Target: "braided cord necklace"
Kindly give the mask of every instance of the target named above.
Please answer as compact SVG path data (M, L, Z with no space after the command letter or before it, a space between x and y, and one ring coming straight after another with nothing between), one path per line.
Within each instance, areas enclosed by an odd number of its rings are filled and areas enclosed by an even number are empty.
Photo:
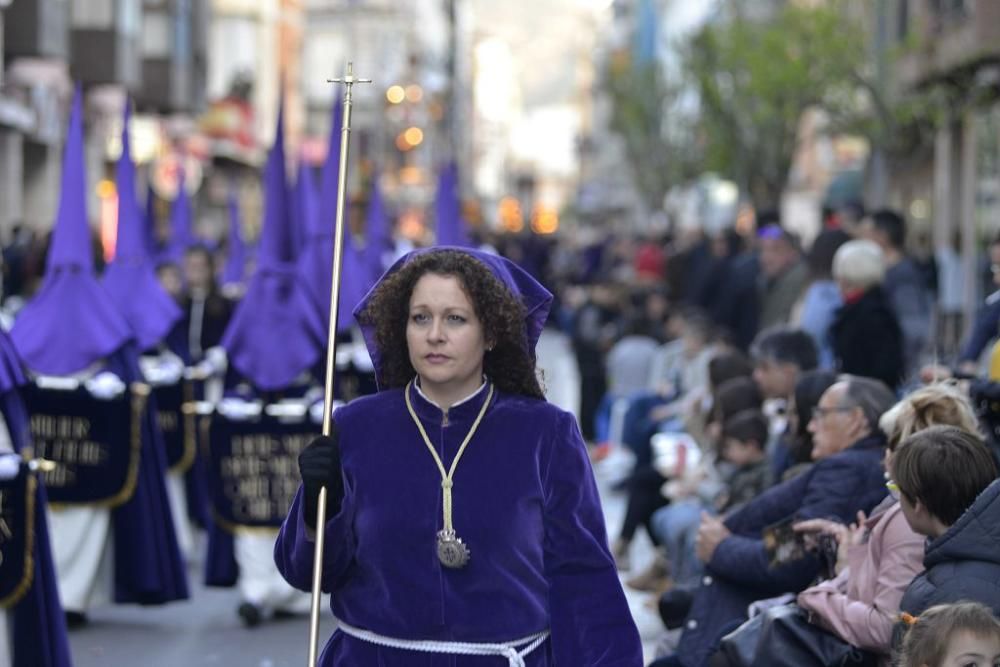
M443 493L443 529L437 533L437 547L438 557L442 564L449 568L456 569L464 567L470 559L471 552L461 539L457 537L454 529L452 516L453 504L452 492L454 475L461 458L483 419L494 394L494 387L491 382L486 400L460 446L449 470L445 469L443 462L427 434L422 423L415 412L410 397L412 380L403 392L407 409L435 462L441 476L441 485Z

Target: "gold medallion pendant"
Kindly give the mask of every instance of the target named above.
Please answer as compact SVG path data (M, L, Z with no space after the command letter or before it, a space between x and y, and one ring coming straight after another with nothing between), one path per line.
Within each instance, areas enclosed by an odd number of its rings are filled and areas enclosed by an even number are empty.
M469 562L471 555L470 551L460 538L456 537L454 531L449 531L443 530L438 532L437 537L437 552L440 562L446 567L453 569L459 569L464 567Z

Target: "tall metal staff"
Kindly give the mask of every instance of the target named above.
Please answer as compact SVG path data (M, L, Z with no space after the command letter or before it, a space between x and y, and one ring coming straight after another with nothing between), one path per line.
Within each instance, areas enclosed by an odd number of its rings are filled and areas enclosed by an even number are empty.
M345 77L327 80L331 83L343 83L346 87L344 95L341 146L339 161L338 185L330 308L322 434L330 436L332 423L332 406L334 385L336 340L343 247L344 208L347 183L347 170L351 124L352 88L355 83L371 83L371 79L360 79L353 74L353 63L349 61ZM325 534L327 490L325 486L319 491L315 543L309 639L308 667L316 667L318 658L319 621L322 592L321 588Z

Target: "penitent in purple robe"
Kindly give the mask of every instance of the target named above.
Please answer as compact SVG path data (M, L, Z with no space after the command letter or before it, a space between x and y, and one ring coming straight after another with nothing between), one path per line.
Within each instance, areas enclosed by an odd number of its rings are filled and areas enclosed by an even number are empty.
M454 475L454 529L471 551L471 559L464 569L450 570L438 563L435 536L442 526L441 476L405 406L403 390L397 388L356 400L334 413L342 450L345 496L340 512L327 522L323 586L336 617L353 626L394 638L470 642L505 642L549 629L552 637L525 659L526 667L642 667L642 648L608 549L602 511L585 448L573 416L543 401L497 392ZM505 658L444 655L377 647L337 631L327 645L321 660L323 667L378 665L385 667L500 667ZM486 388L444 413L411 388L412 404L447 469L487 397ZM310 590L314 543L306 535L300 490L276 542L275 557L279 570L295 587Z
M31 587L20 601L13 607L12 650L13 667L72 667L72 662L64 613L59 598L57 580L52 559L46 513L40 510L48 504L44 484L38 483L35 494L34 533L35 537L34 570ZM23 383L24 379L7 335L0 331L0 405L0 409L15 451L20 453L30 445L29 416L17 386Z

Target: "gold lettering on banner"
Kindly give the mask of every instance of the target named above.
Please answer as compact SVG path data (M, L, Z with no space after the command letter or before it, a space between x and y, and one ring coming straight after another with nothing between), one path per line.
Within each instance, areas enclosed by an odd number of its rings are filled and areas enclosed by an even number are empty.
M30 427L32 434L35 438L57 439L71 439L78 440L85 439L89 434L91 426L90 421L82 417L57 415L35 414L30 417Z
M161 411L157 410L157 421L161 430L165 433L172 433L178 430L179 426L179 414L175 411Z
M11 540L15 536L8 521L9 512L8 493L4 491L0 491L0 546ZM2 553L0 553L0 563L2 563Z
M301 433L281 434L256 433L235 435L230 438L230 454L222 457L219 464L225 493L231 504L237 523L265 523L286 515L299 486L298 456L313 438L312 434Z
M112 445L91 439L92 424L90 419L80 416L58 415L36 413L30 417L29 426L36 456L55 462L54 469L43 471L43 478L46 485L52 488L64 488L76 486L88 477L82 469L104 467L111 459ZM119 489L109 496L80 503L67 503L49 502L50 507L58 509L70 505L83 505L114 508L128 501L134 493L137 484L142 443L142 422L150 392L150 386L136 382L130 384L130 403L128 431L128 460L124 480Z
M108 445L88 439L91 431L91 421L83 417L59 415L35 414L30 417L30 429L38 456L60 463L55 469L44 473L44 479L47 486L54 488L65 487L73 484L76 476L73 469L80 466L97 467L105 464L109 456Z

